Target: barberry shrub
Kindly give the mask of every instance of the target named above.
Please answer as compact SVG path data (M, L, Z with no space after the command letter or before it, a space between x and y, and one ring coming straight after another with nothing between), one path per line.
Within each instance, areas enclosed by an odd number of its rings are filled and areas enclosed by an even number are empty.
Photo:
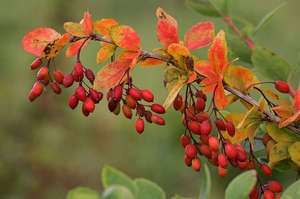
M124 117L134 120L136 132L141 135L145 130L145 122L164 126L166 122L162 115L172 106L181 116L181 122L185 129L179 141L183 148L184 163L197 172L201 170L204 160L216 166L220 177L226 177L230 166L243 170L251 170L242 175L250 176L245 197L256 198L277 198L283 190L280 182L264 177L272 177L274 170L291 169L298 170L300 166L300 126L300 87L296 88L289 77L294 76L289 72L295 70L284 59L254 42L255 34L282 5L269 14L253 29L241 32L227 12L226 1L203 1L187 0L187 4L203 14L222 18L238 37L238 43L227 42L227 31L217 30L211 21L203 21L192 26L182 38L178 33L178 22L162 8L156 9L157 25L157 38L161 45L152 51L147 51L142 48L139 35L129 26L120 24L111 17L93 21L90 12L85 12L82 21L64 23L65 33L61 34L51 28L38 28L24 35L22 44L25 51L36 56L30 66L31 70L38 70L34 84L27 97L31 103L41 96L49 86L55 94L61 94L64 88L73 88L73 93L69 98L68 105L72 110L80 106L83 116L88 116L96 110L96 105L106 98L108 110L116 115L123 113ZM164 66L164 84L169 94L163 104L157 104L155 95L149 90L136 85L132 72L137 65L144 66ZM98 43L100 48L95 57L98 65L110 59L110 64L105 65L95 72L82 63L81 52L92 42ZM76 56L76 61L70 71L64 75L53 62L65 47L65 57ZM241 105L241 112L229 112L231 104ZM194 51L202 48L207 51L206 55L197 56ZM256 145L264 145L264 153L257 153ZM260 81L254 71L267 79ZM241 63L248 65L244 68Z

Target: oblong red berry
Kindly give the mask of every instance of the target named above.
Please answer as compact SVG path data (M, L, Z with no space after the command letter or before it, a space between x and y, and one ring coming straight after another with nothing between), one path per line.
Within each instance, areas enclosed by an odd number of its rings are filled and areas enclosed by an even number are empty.
M234 145L230 144L226 144L225 147L225 152L229 159L235 159L237 156L237 151Z
M41 67L37 74L36 79L41 81L44 80L46 81L50 79L49 72L49 70L47 66L42 66L44 67Z
M188 158L192 159L196 157L197 151L196 147L192 144L189 144L185 146L185 153Z
M72 74L75 81L79 82L80 81L84 78L84 71L83 66L80 62L76 62L74 66Z
M182 147L184 147L189 144L191 143L191 138L188 136L184 134L183 134L180 139L180 140Z
M61 89L58 83L53 81L53 82L50 83L51 89L52 89L54 93L59 94L61 93Z
M85 75L86 77L90 82L92 85L94 83L95 77L94 72L90 69L87 68L85 71Z
M103 97L103 93L102 92L98 92L92 88L89 88L89 94L92 99L95 103L99 103L102 99Z
M210 137L209 138L209 148L213 151L219 151L219 142L218 138L214 137L216 136L212 136Z
M33 101L42 94L43 90L43 85L39 82L35 82L35 83L29 93L28 98L31 103Z
M208 120L206 120L202 122L201 127L201 134L208 135L210 134L212 130L212 126L210 121Z
M122 106L122 111L125 117L129 119L133 118L132 117L132 113L131 109L128 105L124 104Z
M205 108L206 104L203 98L197 98L197 100L195 104L195 107L198 112L203 112Z
M69 106L71 109L75 109L77 106L79 102L79 99L75 96L77 95L72 95L69 97L69 101L68 102Z
M55 70L53 74L53 76L56 82L59 82L57 83L62 84L63 83L64 75L60 70Z
M186 166L190 167L192 164L192 159L190 158L186 155L185 154L184 159Z
M122 97L123 91L123 87L121 85L117 85L113 90L113 99L116 101L120 101Z
M89 113L94 111L95 107L95 104L93 100L89 97L88 96L85 100L83 105L85 110L89 112Z
M197 158L192 159L192 166L195 171L199 171L201 167L201 163L200 159L196 157Z
M278 80L274 82L275 86L275 89L282 93L289 93L290 89L289 85L288 83L283 81Z
M211 155L212 153L208 145L204 144L202 145L200 145L199 148L200 153L209 159L210 157L211 159Z
M263 195L264 197L264 199L275 199L275 195L272 191L268 190L265 190Z
M165 125L165 120L159 116L157 115L152 115L151 117L151 121L156 124L161 125Z
M135 88L130 88L129 91L129 95L131 96L136 100L140 100L142 98L142 94L141 91Z
M63 82L63 86L66 88L72 86L72 85L74 81L72 74L68 74L64 76Z
M131 95L127 95L125 100L127 105L132 109L135 109L136 107L136 101Z
M31 68L31 70L38 69L36 68L40 67L43 62L41 58L38 58L34 59L30 66Z
M269 180L268 183L267 188L273 192L278 193L278 192L282 192L283 189L281 185L278 181L273 180Z
M142 97L145 101L149 102L153 102L154 98L154 96L151 91L150 91L146 89L145 89L141 91L142 95Z
M231 137L235 135L235 128L234 124L230 121L229 120L226 124L226 129L228 133Z
M139 134L143 133L144 129L144 120L140 118L137 118L136 121L135 126L136 130Z
M216 118L214 122L217 128L222 131L226 130L226 126L223 120L218 118Z
M117 101L116 102L113 98L109 100L108 104L108 108L110 112L114 112L114 111L117 107L118 106L118 102Z
M183 99L181 95L179 94L178 94L175 99L173 103L173 108L178 111L179 110L183 107Z
M268 176L272 176L272 170L267 164L263 163L264 164L261 164L260 168L264 174L264 175Z
M152 112L150 111L145 111L144 114L145 118L147 122L152 123L151 116L152 118Z
M151 106L151 110L155 112L156 113L160 114L164 114L165 113L165 109L162 105L158 104L152 104Z
M86 97L86 91L84 87L82 86L78 86L75 90L75 94L80 101L85 101Z
M189 121L188 124L188 129L194 133L200 135L201 133L201 126L198 122L194 121Z
M218 156L218 165L222 167L223 168L227 168L228 164L227 159L225 155L226 154L220 153Z
M218 168L218 172L219 176L224 177L227 175L227 169L224 168L220 166Z
M249 194L249 199L259 199L259 193L256 186L255 185L252 189L252 190Z

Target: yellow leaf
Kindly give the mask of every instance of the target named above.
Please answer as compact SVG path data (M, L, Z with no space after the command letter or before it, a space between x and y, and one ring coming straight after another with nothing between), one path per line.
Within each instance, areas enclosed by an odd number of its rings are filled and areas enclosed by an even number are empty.
M98 52L97 55L97 62L98 64L103 62L110 58L110 57L114 55L116 48L116 46L112 44L106 43L103 42L102 46Z
M278 124L276 123L266 123L266 130L269 135L277 142L290 142L300 141L300 136L296 134L285 128L279 128Z
M290 144L291 143L282 142L280 142L275 144L270 148L269 155L269 161L272 163L276 163L280 161L288 158L289 157L288 148Z
M295 143L291 145L288 149L288 151L291 157L291 159L299 168L300 166L300 142L295 142Z
M170 82L172 83L168 84L167 88L169 93L168 94L167 98L166 98L164 103L163 105L165 109L168 109L175 99L177 95L180 91L183 86L185 85L186 81L182 80L177 80L179 81Z

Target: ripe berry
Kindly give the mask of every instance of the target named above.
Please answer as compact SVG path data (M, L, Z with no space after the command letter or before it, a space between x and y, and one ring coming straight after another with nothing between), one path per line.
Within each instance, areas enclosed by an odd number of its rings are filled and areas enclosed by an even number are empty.
M38 72L36 78L38 79L36 80L43 81L41 80L48 81L50 79L49 74L49 70L47 66L43 66Z
M249 161L241 161L237 160L237 167L241 169L247 169L249 164Z
M121 107L120 109L121 105L120 107L120 102L117 102L116 108L113 110L113 112L116 116L117 115L120 113Z
M37 58L34 60L33 61L30 66L31 68L31 70L37 69L40 65L41 67L42 61L42 59L41 58Z
M191 143L191 138L188 136L183 134L180 139L181 145L184 147L189 144Z
M136 107L136 101L131 95L127 95L125 100L127 105L132 109L135 109Z
M200 112L202 113L198 113L196 116L196 120L199 122L202 122L209 119L209 117L206 112Z
M87 109L86 111L84 104L82 104L82 111L83 115L87 117L87 115L88 117L90 113Z
M199 146L199 150L201 154L208 158L208 159L212 157L211 156L212 153L208 145L202 144L204 145Z
M200 90L196 92L195 95L197 98L202 98L205 102L207 99L207 98L203 91L201 90Z
M259 199L259 193L256 186L255 185L252 189L252 190L249 194L249 199Z
M63 84L65 88L69 87L73 84L74 80L72 74L67 74L69 75L65 75L63 80Z
M200 135L201 133L201 126L198 122L194 121L190 121L189 123L188 121L188 129L194 133Z
M100 92L98 92L92 88L89 88L89 94L92 99L95 103L99 103L99 100L100 102L103 97L103 94Z
M131 96L136 100L140 100L142 96L142 93L140 92L141 91L135 88L130 88L129 91L129 95Z
M200 139L202 144L206 144L207 146L209 143L209 136L207 135L200 135Z
M225 152L229 159L235 159L237 156L237 151L234 145L230 144L226 144L225 147Z
M190 167L192 164L192 159L190 158L186 155L185 154L184 159L186 166Z
M132 117L132 112L129 106L125 104L123 104L122 109L122 111L125 117L129 119L133 118Z
M60 70L55 70L53 74L53 76L56 82L59 82L57 83L62 84L63 83L64 75Z
M71 95L69 99L69 106L71 109L75 109L77 106L79 101L77 97L75 95Z
M275 199L275 195L272 191L268 190L265 190L264 193L264 199Z
M288 83L287 83L283 81L278 80L274 82L275 86L275 89L282 93L289 93L290 89Z
M199 158L195 157L197 158L192 159L192 166L195 171L199 171L201 166L201 162Z
M235 129L234 124L230 121L229 120L226 124L226 128L228 133L231 137L235 135Z
M165 112L165 108L159 104L152 104L151 106L151 110L155 112L156 113L160 114L164 114Z
M182 108L183 104L183 99L181 95L179 94L178 94L175 99L173 103L173 105L174 109L178 111L179 110Z
M113 99L116 101L120 101L122 97L123 91L123 87L120 85L116 86L113 90Z
M29 93L29 94L28 98L31 103L33 101L42 94L43 90L43 86L40 82L36 82L33 86Z
M218 156L218 165L222 167L223 168L227 168L228 164L226 157L224 154L220 153Z
M161 125L165 125L165 120L159 116L157 115L152 115L151 117L151 121L156 124Z
M201 127L201 134L208 135L209 135L212 130L212 126L210 121L208 120L206 120L202 122Z
M144 120L140 118L137 118L136 121L135 125L136 129L136 130L139 134L143 133L144 129Z
M189 144L185 146L185 153L188 158L192 159L196 157L197 152L196 148L193 144Z
M211 136L210 138L209 136L209 148L213 151L218 151L219 149L219 141L215 136Z
M237 160L242 161L246 161L247 159L247 153L243 147L239 145L236 145L235 147L237 150L237 158L236 156Z
M88 96L85 100L83 105L85 110L89 112L93 112L95 108L95 104L93 100L89 97Z
M145 101L149 102L153 102L154 98L154 96L151 91L145 89L143 90L142 91L142 97Z
M90 69L87 68L85 71L85 75L86 77L90 82L92 85L94 83L95 77L94 72Z
M82 64L80 62L76 62L74 66L72 74L74 79L74 80L78 82L82 80L84 76L84 72Z
M75 90L75 94L77 98L81 101L85 101L86 97L86 91L84 87L82 86L78 86Z
M227 169L224 168L220 166L218 168L218 172L219 176L224 177L227 175Z
M226 126L223 120L218 118L216 118L215 121L214 121L217 128L222 131L226 130Z
M264 164L261 164L260 168L264 174L264 175L268 176L272 176L272 170L267 164L263 163Z
M196 110L199 112L203 112L205 108L206 105L204 99L202 98L197 98L197 100L195 104Z
M50 83L51 89L52 89L54 93L59 94L61 93L61 89L58 83L53 81L53 82Z
M114 112L114 111L117 107L118 106L118 102L113 99L110 99L108 103L108 108L110 112Z
M145 111L144 114L145 118L147 122L152 123L151 116L152 118L152 112L150 111Z
M272 180L268 181L268 183L267 188L271 191L276 193L277 192L282 192L283 189L281 185L278 181Z

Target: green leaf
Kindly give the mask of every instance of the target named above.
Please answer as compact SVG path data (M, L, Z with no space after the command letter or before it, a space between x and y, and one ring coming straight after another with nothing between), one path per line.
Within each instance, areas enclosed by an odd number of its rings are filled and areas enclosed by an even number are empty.
M239 175L232 180L226 189L225 194L225 199L247 199L249 198L249 194L256 183L257 179L257 174L255 170L250 170Z
M281 199L293 199L300 198L300 180L297 181L288 187L283 193L281 197Z
M288 151L291 157L291 159L299 168L300 166L300 142L297 142L293 143L290 147L289 145Z
M281 161L275 164L277 165L273 168L276 170L280 172L285 172L293 170L298 170L298 168L290 159L286 159Z
M136 186L132 179L128 176L120 171L114 168L109 166L105 166L102 170L102 183L105 189L112 185L120 185L124 186L130 190L135 196L136 192Z
M205 175L201 175L203 176L201 182L199 197L199 199L210 199L211 197L211 186L212 186L210 170L208 166L207 165L206 163L204 166L204 171Z
M300 77L300 59L298 63L296 66L293 65L289 74L289 76L288 81L293 88L298 88L298 87L300 84L299 75Z
M114 185L109 187L103 192L102 197L105 199L135 199L135 197L133 195L126 187L118 185Z
M267 133L277 142L287 142L292 143L290 142L300 141L300 136L296 134L285 128L279 128L277 123L266 123L266 125L265 125Z
M275 14L278 11L288 3L284 2L282 3L278 6L275 8L270 12L264 16L255 28L253 32L252 31L252 36L256 36L254 35L267 24Z
M291 144L292 143L281 142L279 142L275 144L271 147L269 154L269 159L271 163L276 163L283 160L288 158L289 157L288 148Z
M289 71L291 70L291 66L287 63L287 61L282 58L274 53L266 49L259 46L256 46L253 52L251 59L254 66L257 71L261 73L261 75L268 78L272 80L281 80L285 81L288 79Z
M84 187L77 187L77 188L70 190L67 195L67 199L100 199L100 197L98 193L98 192L88 188Z
M227 35L227 39L229 48L233 51L235 59L237 56L241 60L248 63L251 63L251 53L252 53L248 46L237 36L234 34L230 34L232 33L228 34Z
M207 1L203 0L185 0L186 6L190 8L203 15L214 17L220 17L220 15L218 11Z
M191 199L193 198L185 197L181 196L176 194L176 195L171 198L172 199Z
M134 180L137 188L137 197L135 198L142 199L165 199L166 197L166 195L162 188L153 182L146 179L140 178Z
M223 14L221 15L228 13L228 0L208 0L215 8L215 9L219 11L219 13Z

